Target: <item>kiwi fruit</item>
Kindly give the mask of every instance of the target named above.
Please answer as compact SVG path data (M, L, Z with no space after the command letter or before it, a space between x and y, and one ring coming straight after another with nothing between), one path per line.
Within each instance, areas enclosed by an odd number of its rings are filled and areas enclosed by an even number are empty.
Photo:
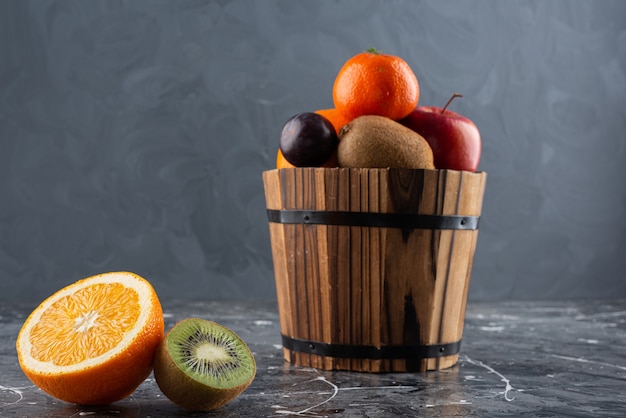
M340 130L339 136L340 140L337 151L338 162L341 167L358 168L394 168L435 169L432 149L426 140L419 134L407 127L389 118L375 115L365 115L354 119Z
M198 411L208 411L216 409L231 401L245 390L253 382L256 372L256 363L250 350L244 341L231 330L214 322L198 318L189 318L176 323L164 337L156 352L154 364L154 377L161 391L174 403L189 410Z

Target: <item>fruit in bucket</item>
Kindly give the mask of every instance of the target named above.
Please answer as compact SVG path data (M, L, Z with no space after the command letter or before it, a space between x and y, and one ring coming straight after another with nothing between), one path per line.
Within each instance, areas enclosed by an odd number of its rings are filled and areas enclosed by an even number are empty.
M325 117L317 113L309 112L297 114L289 118L285 123L281 132L279 147L280 152L286 161L295 166L300 167L318 167L323 165L331 159L337 147L338 141L336 130L332 123Z
M334 108L329 108L327 109L320 109L313 112L325 117L334 127L337 134L343 126L350 121ZM276 168L295 168L296 166L287 161L279 147L277 151L276 162ZM338 166L336 150L331 156L322 166L328 168L336 167Z
M333 101L336 109L343 114L350 120L363 115L378 115L387 117L394 120L398 120L406 116L417 106L420 94L419 84L416 76L408 64L400 57L381 53L373 48L352 57L346 61L337 74L333 87Z
M443 108L417 105L420 95L419 83L410 66L400 57L389 55L371 49L355 55L346 61L336 76L332 91L334 107L295 115L286 122L282 130L276 162L276 168L309 167L359 167L363 168L392 167L463 170L473 172L477 170L481 155L481 138L477 127L469 118L447 109L451 102L462 95L455 93ZM355 123L358 118L376 116L383 119L365 119ZM418 136L402 131L397 125L407 128ZM410 136L419 138L412 141L407 140ZM334 127L337 137L331 134Z
M329 108L325 109L319 109L314 112L323 116L328 119L335 128L337 135L343 126L350 122L350 119L344 115L335 108Z
M340 132L340 140L337 152L339 165L343 167L382 168L390 167L399 168L434 169L432 150L425 139L412 130L388 118L374 115L366 115L355 119L343 127Z
M467 117L447 109L452 100L463 95L455 93L443 108L431 106L418 106L405 118L399 122L410 128L425 138L432 148L435 166L439 169L447 169L471 171L477 171L481 154L481 139L479 131L475 124Z
M295 166L287 161L283 155L280 149L278 149L276 159L276 168L280 169L281 168L295 168Z

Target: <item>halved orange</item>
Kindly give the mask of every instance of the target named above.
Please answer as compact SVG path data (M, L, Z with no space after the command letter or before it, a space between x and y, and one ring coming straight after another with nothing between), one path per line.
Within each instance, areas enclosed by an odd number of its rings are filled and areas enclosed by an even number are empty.
M64 401L81 404L108 404L129 396L150 374L156 349L164 336L164 323L161 304L153 287L147 280L131 272L110 272L80 280L60 290L41 303L27 318L18 335L16 345L20 366L27 377L38 387L49 394Z

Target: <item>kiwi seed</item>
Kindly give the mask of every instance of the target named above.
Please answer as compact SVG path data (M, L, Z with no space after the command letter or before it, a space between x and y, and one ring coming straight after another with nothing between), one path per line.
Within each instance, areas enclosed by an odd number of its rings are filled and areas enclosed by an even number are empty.
M154 363L154 375L159 388L171 401L184 408L197 411L208 411L216 409L231 401L248 387L254 379L256 372L256 362L246 343L231 330L214 322L196 318L188 318L177 323L165 336L157 350Z
M435 169L432 149L428 143L421 135L393 120L385 117L373 115L367 115L356 118L342 128L339 134L340 139L337 151L338 162L341 167L362 168L394 168Z

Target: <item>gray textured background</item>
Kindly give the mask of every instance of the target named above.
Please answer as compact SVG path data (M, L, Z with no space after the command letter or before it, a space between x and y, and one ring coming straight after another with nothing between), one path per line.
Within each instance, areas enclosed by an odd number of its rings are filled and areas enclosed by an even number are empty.
M452 108L476 121L485 142L480 169L490 172L470 295L471 300L626 296L626 192L624 170L626 159L626 1L324 1L103 1L1 0L0 7L0 300L38 300L74 280L104 271L131 270L151 279L161 296L199 299L275 298L273 276L260 172L273 167L279 132L284 121L294 113L332 106L332 84L339 67L351 56L371 46L406 59L422 84L420 104L441 106L454 91L465 94Z

